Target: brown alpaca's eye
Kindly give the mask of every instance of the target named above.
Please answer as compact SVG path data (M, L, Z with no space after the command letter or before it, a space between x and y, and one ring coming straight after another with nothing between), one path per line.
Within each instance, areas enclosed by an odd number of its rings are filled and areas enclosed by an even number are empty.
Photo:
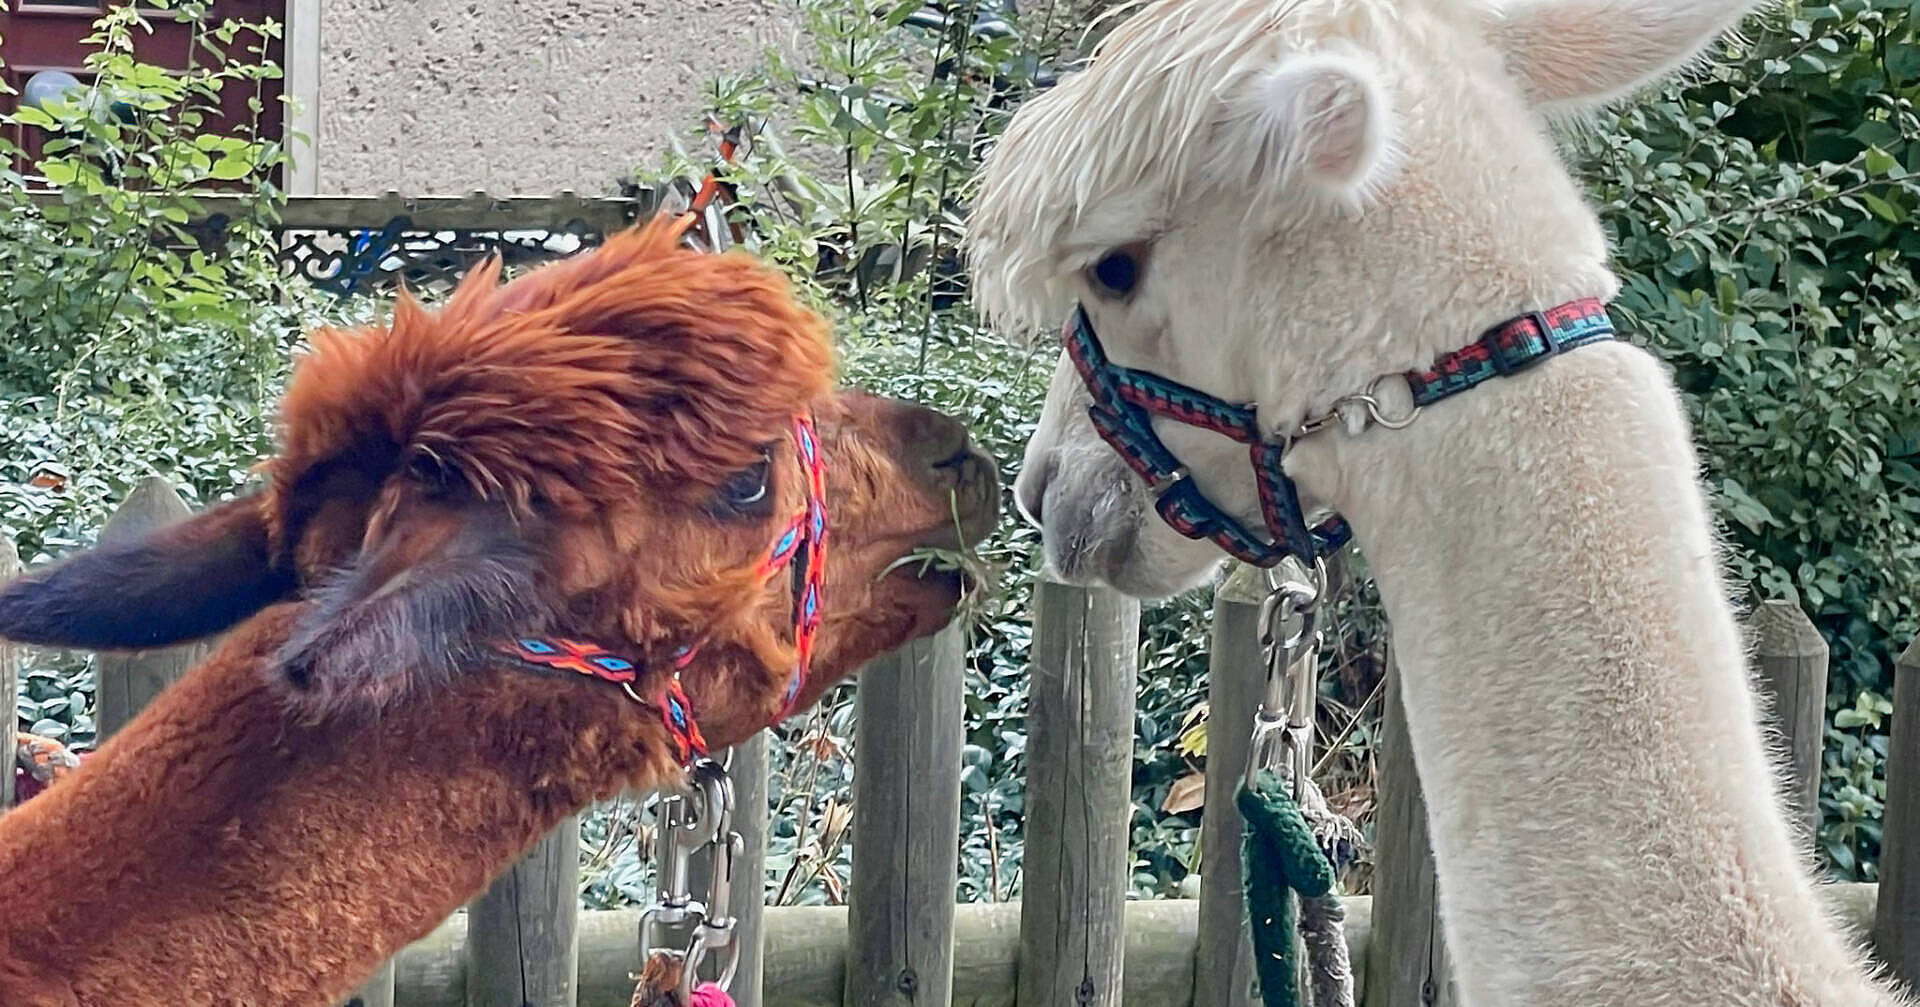
M759 462L735 475L720 490L721 501L728 507L737 511L747 511L767 501L770 463L764 456Z
M1110 252L1093 264L1087 271L1089 282L1096 293L1105 298L1116 300L1129 296L1139 283L1140 261L1132 250L1122 249Z
M422 452L414 455L407 464L408 475L426 489L429 494L437 496L450 492L454 484L453 474L443 460L429 452Z

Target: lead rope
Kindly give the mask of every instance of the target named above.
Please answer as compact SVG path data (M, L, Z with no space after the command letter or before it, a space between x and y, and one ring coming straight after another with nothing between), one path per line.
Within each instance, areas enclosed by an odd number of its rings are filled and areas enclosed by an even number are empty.
M1313 716L1317 697L1318 613L1325 601L1327 579L1324 564L1317 559L1311 576L1280 579L1273 570L1258 624L1266 668L1266 693L1256 714L1246 773L1235 802L1246 822L1243 837L1243 876L1262 1002L1268 1007L1354 1007L1351 967L1343 932L1344 909L1336 890L1337 870L1351 860L1362 839L1350 820L1332 811L1311 778Z

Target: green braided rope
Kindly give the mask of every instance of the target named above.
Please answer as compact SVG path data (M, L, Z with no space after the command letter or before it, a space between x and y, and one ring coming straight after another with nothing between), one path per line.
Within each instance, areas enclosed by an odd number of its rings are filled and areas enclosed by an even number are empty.
M1328 894L1335 882L1335 871L1319 848L1297 804L1272 771L1262 771L1251 789L1242 786L1235 799L1245 823L1243 838L1243 882L1251 925L1256 970L1266 1007L1305 1007L1309 999L1299 986L1298 895L1313 898Z

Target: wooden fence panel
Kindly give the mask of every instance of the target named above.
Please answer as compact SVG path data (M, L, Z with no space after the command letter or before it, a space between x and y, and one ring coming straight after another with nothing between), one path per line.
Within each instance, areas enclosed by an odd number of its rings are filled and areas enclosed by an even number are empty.
M895 1007L949 1004L952 999L954 930L963 714L963 628L953 625L932 636L915 640L869 666L862 674L857 694L852 877L848 917L846 1007Z
M1780 599L1762 602L1749 618L1747 631L1754 644L1758 686L1768 697L1772 723L1787 768L1789 813L1801 839L1811 845L1820 825L1819 787L1824 739L1829 648L1821 634L1798 604Z
M1365 1007L1455 1007L1458 1003L1437 908L1436 872L1430 844L1425 805L1410 746L1396 662L1390 659L1380 745L1374 889L1373 946L1367 957Z
M1216 593L1209 665L1207 760L1201 844L1204 855L1200 896L1194 1003L1227 1007L1247 1007L1252 1004L1253 962L1242 888L1241 844L1243 823L1234 799L1250 749L1252 722L1264 689L1264 667L1257 633L1259 609L1265 592L1249 568L1238 568Z
M730 890L730 910L736 918L735 939L740 948L739 966L729 992L738 1007L761 1007L765 999L764 984L766 885L765 857L769 824L770 731L761 731L731 750L731 762L725 762L726 751L715 755L728 765L734 796L733 829L741 835L742 851L735 863ZM711 846L689 860L689 887L696 897L704 900L714 866ZM684 929L672 931L677 941L689 935Z
M101 654L97 662L96 695L96 725L98 738L103 741L125 725L161 691L206 656L208 649L204 644L187 644L182 646L129 653ZM100 545L136 539L152 531L187 518L192 512L167 480L156 476L143 479L120 505L99 534Z
M579 892L579 819L571 816L543 839L469 907L466 947L468 962L466 989L468 1007L576 1007L577 995Z
M1130 800L1140 608L1137 602L1109 590L1080 588L1043 580L1037 586L1034 603L1033 660L1029 683L1025 856L1017 1003L1026 1004L1117 1005L1121 1003L1126 935L1123 915L1129 874Z
M344 1002L343 1007L395 1007L396 959L390 959L384 963Z
M1896 663L1892 719L1887 760L1887 784L1879 869L1879 886L1873 933L1875 950L1897 978L1910 985L1920 984L1920 639L1915 640Z

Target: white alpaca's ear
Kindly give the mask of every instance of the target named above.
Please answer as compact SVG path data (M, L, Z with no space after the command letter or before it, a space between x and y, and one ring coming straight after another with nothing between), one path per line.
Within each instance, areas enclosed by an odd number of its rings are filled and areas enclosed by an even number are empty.
M1288 59L1282 67L1256 75L1231 99L1218 133L1217 161L1213 167L1229 182L1244 184L1304 183L1326 195L1357 196L1376 186L1391 166L1392 113L1386 91L1371 69L1358 60L1331 54L1307 54Z
M1714 38L1736 24L1754 5L1752 0L1529 0L1501 14L1497 41L1532 104L1550 112L1578 112L1598 107L1672 74L1701 55Z

